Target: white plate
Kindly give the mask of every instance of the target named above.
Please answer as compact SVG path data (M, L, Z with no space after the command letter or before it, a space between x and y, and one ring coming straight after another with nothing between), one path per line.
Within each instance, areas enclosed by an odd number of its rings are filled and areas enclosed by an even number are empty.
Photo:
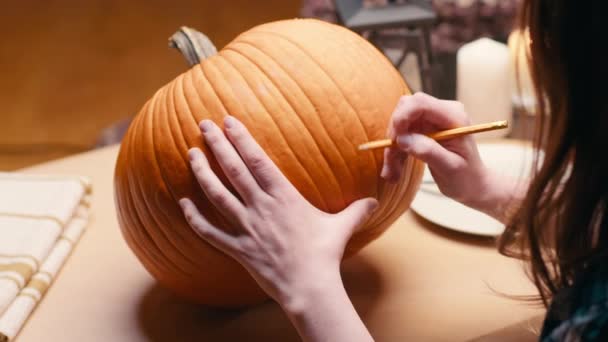
M443 227L461 232L485 236L499 236L504 230L504 224L481 212L474 210L446 197L440 193L427 167L425 171L421 187L410 208L429 221ZM504 175L524 180L532 171L533 154L532 147L511 143L484 143L478 145L479 152L486 165L490 168Z

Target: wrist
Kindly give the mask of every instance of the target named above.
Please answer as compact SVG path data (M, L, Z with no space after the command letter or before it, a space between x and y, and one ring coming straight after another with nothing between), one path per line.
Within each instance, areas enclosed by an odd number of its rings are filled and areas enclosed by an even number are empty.
M525 194L527 183L498 174L494 171L484 167L484 171L481 173L478 192L477 190L475 195L461 202L465 205L482 212L504 223L509 221L514 210Z
M300 286L298 291L294 291L288 298L280 303L287 316L298 332L303 341L373 341L372 337L357 313L344 287L339 271L335 271L330 277L320 280L316 274L314 280L305 286Z
M308 312L319 303L325 301L329 298L338 297L346 293L339 270L331 273L323 277L316 275L312 278L308 278L299 282L287 292L281 295L278 301L281 306L286 313L291 316L300 316Z

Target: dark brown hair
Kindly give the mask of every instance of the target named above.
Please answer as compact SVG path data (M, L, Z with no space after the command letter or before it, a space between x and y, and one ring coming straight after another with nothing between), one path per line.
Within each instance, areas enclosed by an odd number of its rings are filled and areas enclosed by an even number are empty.
M518 257L527 261L529 273L540 293L540 298L546 306L558 291L571 286L591 268L601 267L608 262L608 227L606 215L606 203L608 191L608 139L608 90L604 85L607 80L608 54L605 47L608 43L608 19L603 19L602 0L580 2L568 0L523 0L520 16L520 29L530 31L530 67L537 100L537 121L534 145L543 151L543 160L537 159L533 178L526 197L518 207L499 242L499 250L506 255Z

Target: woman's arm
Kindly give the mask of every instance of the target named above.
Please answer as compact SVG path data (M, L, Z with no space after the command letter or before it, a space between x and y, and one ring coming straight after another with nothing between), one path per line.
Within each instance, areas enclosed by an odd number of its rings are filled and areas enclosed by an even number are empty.
M359 317L348 296L340 279L336 279L323 286L309 289L306 295L283 304L284 310L292 323L296 328L305 341L373 341L372 337Z
M225 133L211 121L203 121L200 126L205 141L231 183L239 194L239 199L227 189L212 170L204 153L199 149L190 149L189 155L193 171L203 191L219 212L236 225L237 233L232 235L211 224L189 198L179 200L185 216L192 228L205 240L243 265L266 293L279 303L295 326L303 339L309 341L368 341L372 339L352 305L344 289L340 274L340 266L346 244L356 229L365 222L377 206L377 200L369 198L356 201L340 213L332 214L320 211L308 202L286 178L239 121L229 115L224 122Z

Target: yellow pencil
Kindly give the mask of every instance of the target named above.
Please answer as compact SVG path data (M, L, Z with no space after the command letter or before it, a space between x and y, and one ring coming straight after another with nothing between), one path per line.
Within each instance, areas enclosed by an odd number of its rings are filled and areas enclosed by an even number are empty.
M457 137L470 134L494 130L503 129L508 127L508 121L497 121L495 122L487 123L475 125L460 127L429 134L426 136L438 141ZM388 147L394 144L396 142L391 139L383 139L379 140L373 141L359 145L358 149L361 151Z

